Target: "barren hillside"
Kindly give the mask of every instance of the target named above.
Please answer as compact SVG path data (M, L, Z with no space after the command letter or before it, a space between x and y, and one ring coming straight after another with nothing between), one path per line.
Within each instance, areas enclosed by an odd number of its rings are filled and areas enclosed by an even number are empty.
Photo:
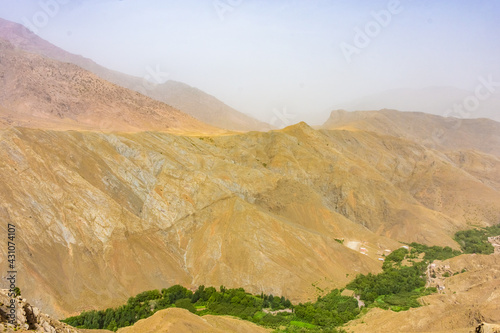
M135 92L110 83L75 65L60 62L14 48L10 43L0 39L0 76L2 87L0 94L1 115L2 122L14 126L24 126L38 128L63 129L89 129L107 131L138 131L151 130L190 133L206 133L223 132L191 117L170 106Z
M93 61L78 55L72 54L42 39L21 25L0 18L0 38L9 42L15 47L28 52L38 54L48 58L67 63L71 63L89 71L105 80L125 88L130 89L172 106L207 124L220 128L238 131L261 130L269 130L273 127L268 124L257 120L232 108L214 97L200 90L183 83L173 81L157 82L158 78L151 77L152 74L146 74L150 80L154 79L155 84L146 79L132 76L108 69L97 64Z
M443 154L405 140L358 131L316 131L302 123L279 131L218 136L185 137L164 133L111 134L71 131L64 132L17 128L2 131L0 177L1 216L19 226L19 252L23 253L21 282L27 295L52 314L68 314L92 307L102 308L120 304L130 296L147 289L162 288L173 284L242 287L251 292L281 294L295 301L314 299L318 288L342 287L357 273L380 271L380 251L399 247L398 241L457 246L451 238L455 231L468 228L469 223L487 225L499 222L500 193L486 183L491 174L475 169L473 175ZM360 246L368 250L367 256L360 252Z
M263 131L271 130L273 126L257 120L234 109L218 100L214 97L200 90L183 83L170 80L162 84L157 85L147 93L147 95L158 100L173 106L194 117L208 124L229 130L244 131L254 130ZM124 86L131 83L126 83L122 81Z

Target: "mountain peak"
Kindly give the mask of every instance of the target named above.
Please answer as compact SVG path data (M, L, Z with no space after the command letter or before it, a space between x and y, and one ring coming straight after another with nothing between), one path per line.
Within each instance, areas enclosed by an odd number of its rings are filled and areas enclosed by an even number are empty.
M283 131L294 131L298 130L303 131L314 131L314 129L304 121L301 121L295 124L291 125L290 125L284 128L283 127Z

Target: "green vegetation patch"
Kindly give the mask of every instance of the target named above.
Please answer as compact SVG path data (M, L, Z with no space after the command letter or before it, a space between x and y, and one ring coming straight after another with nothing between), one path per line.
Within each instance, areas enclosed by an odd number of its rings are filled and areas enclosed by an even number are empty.
M431 262L435 260L446 260L462 254L460 250L454 250L448 246L444 247L436 246L429 247L429 246L413 242L413 243L409 244L412 248L412 253L416 252L417 253L425 253L423 259Z
M410 310L408 309L418 307L422 305L418 302L418 298L437 292L436 288L418 288L410 292L401 292L396 294L388 295L383 295L379 297L375 300L375 306L385 309L389 309L396 312Z
M492 254L494 251L494 247L488 241L488 237L491 237L500 235L500 223L499 225L484 228L470 229L471 230L460 231L455 234L455 239L461 247L463 252L469 254L475 253L480 254Z
M183 308L197 315L211 314L220 315L229 315L253 322L259 325L270 327L278 327L282 325L288 325L295 314L285 312L274 315L263 312L262 309L267 308L278 310L292 307L292 303L284 297L263 294L259 295L251 295L242 288L234 289L227 289L221 285L219 292L213 287L200 286L194 293L178 284L167 289L146 291L128 299L127 304L114 309L110 308L103 311L93 311L83 312L79 315L66 319L62 321L77 328L98 329L107 329L115 331L119 328L132 325L139 320L149 317L159 310L171 307Z
M383 272L375 275L370 273L365 275L361 274L348 284L346 288L354 291L364 301L366 306L378 307L395 311L402 311L421 306L417 299L435 292L436 288L425 288L426 281L425 272L427 265L435 259L447 259L461 253L448 247L443 248L435 246L431 247L417 243L413 243L409 245L412 247L411 251L403 247L392 252L386 257L382 268ZM412 259L417 257L416 255L424 252L423 261L419 262L411 261L412 266L403 266L402 264L405 259Z
M317 326L307 323L300 321L291 321L290 324L291 325L293 326L307 328L312 329L317 327Z
M306 323L323 327L332 327L339 326L357 317L360 312L357 299L347 296L342 296L340 290L336 289L322 297L318 297L317 301L313 303L309 302L295 306L295 314L297 318Z
M194 293L178 284L167 289L146 291L130 298L125 305L112 309L83 312L79 315L62 321L77 328L118 330L118 328L132 325L139 320L150 316L159 310L171 307L184 308L198 315L210 314L235 316L262 326L276 328L275 332L310 332L335 333L346 332L338 327L359 316L363 310L354 296L341 296L341 290L336 289L312 302L294 305L284 297L262 294L256 296L246 292L243 288L227 289L222 285L218 291L213 287L200 286ZM410 243L411 251L403 247L392 252L386 257L380 274L360 274L345 287L353 291L365 303L365 308L374 307L402 311L421 306L417 298L436 292L436 288L425 288L426 281L425 272L427 265L435 260L446 260L462 253L449 247L429 246L416 243ZM500 235L500 225L489 227L462 231L455 233L455 239L461 246L464 253L493 253L494 247L487 241L488 237ZM284 309L292 309L274 314L269 312ZM201 136L200 140L210 140ZM335 240L342 243L340 239Z

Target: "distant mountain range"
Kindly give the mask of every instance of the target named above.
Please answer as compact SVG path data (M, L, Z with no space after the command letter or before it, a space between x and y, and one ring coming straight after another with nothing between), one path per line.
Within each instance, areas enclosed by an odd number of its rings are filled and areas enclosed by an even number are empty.
M421 143L428 147L442 149L454 150L461 149L472 149L486 153L500 156L500 123L487 119L465 119L453 117L446 118L420 112L402 112L394 110L383 109L378 111L363 111L349 112L342 110L332 111L328 120L323 124L323 128L330 129L353 129L376 132L381 134L404 138Z
M487 118L500 121L500 88L497 87L485 86L483 82L490 80L497 82L499 78L484 76L476 82L479 87L480 99L474 100L476 92L452 87L447 87L439 86L416 89L403 88L390 90L355 99L351 102L340 104L335 107L349 110L368 110L391 109L402 111L423 112L445 117L466 118ZM455 105L460 106L455 109Z
M182 133L220 133L224 131L208 125L170 106L133 91L111 83L71 63L65 63L21 50L4 40L0 39L0 76L2 80L2 88L0 92L0 104L2 108L0 119L4 126L18 126L53 129L73 129L115 131L137 131L152 130Z
M21 25L0 18L0 38L9 42L15 47L30 53L35 53L54 60L71 63L76 65L93 73L99 77L117 85L133 90L164 103L168 104L193 117L210 125L223 129L238 131L261 130L269 130L273 126L259 121L232 108L212 96L186 84L174 81L168 81L161 84L145 83L144 79L128 75L105 68L88 59L81 56L72 54L42 39Z

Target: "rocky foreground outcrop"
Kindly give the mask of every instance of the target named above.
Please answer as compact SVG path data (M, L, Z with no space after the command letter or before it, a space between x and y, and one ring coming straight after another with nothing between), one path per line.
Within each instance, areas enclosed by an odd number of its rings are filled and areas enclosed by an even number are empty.
M9 323L9 318L8 316L11 312L10 304L12 304L11 299L8 294L8 290L2 289L0 292L0 332L27 332L28 330L31 332L56 333L76 333L79 331L66 324L62 323L46 314L42 313L38 308L31 305L25 299L20 296L15 298L15 324Z
M476 328L475 333L500 333L500 325L490 324L486 323L482 323Z
M272 330L257 326L254 323L227 316L222 316L206 315L201 317L191 313L185 309L175 308L168 308L157 312L152 316L138 321L132 326L120 328L117 333L160 333L196 333L200 332L211 333L268 333Z

